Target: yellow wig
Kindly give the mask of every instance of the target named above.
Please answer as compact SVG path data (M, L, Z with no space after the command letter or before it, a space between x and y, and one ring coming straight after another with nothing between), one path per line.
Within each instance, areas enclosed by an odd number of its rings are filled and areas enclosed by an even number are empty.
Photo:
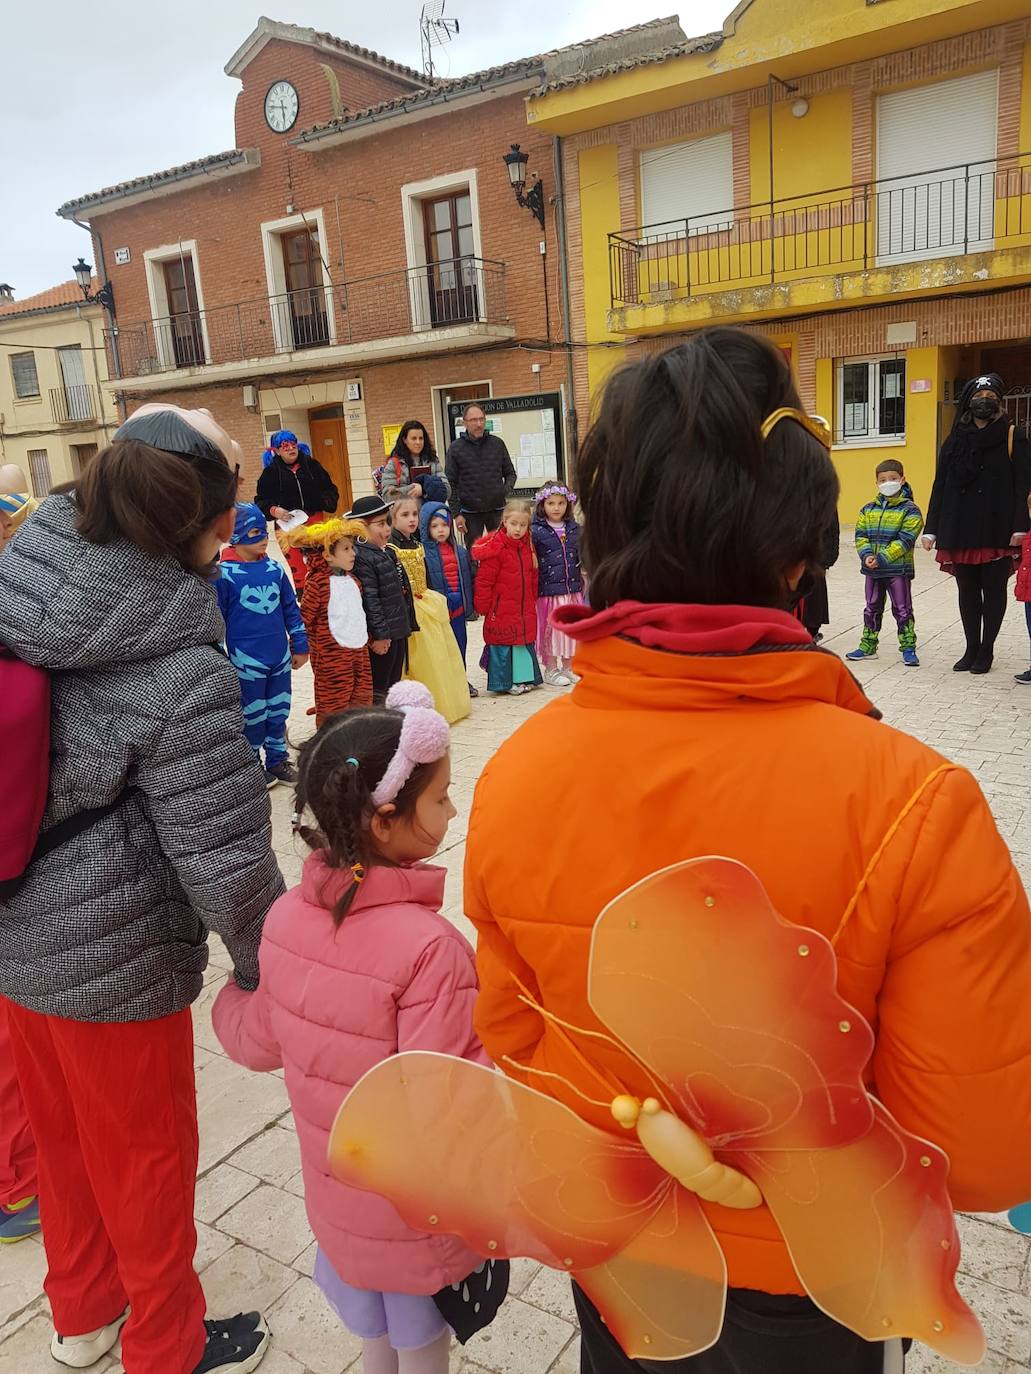
M317 547L328 553L340 539L349 538L356 540L367 538L367 528L363 521L335 516L314 524L308 523L300 526L286 534L280 533L278 537L281 544L291 547L310 548Z

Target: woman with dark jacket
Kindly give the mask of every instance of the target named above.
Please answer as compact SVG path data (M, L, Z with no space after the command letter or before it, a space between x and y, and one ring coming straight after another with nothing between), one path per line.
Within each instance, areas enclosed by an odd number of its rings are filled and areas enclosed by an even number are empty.
M1031 488L1031 444L1012 424L1001 407L1006 387L997 373L972 378L961 395L953 428L940 452L922 540L925 550L937 546L937 562L956 579L966 644L964 654L954 665L954 671L987 674L993 665L994 645L1005 616L1008 580L1020 555L1020 546L1029 528L1028 495Z
M80 1369L99 1360L121 1339L125 1374L244 1374L258 1366L269 1337L257 1313L205 1323L205 1297L193 1268L198 1137L191 1006L202 990L209 928L221 935L243 989L258 986L258 944L266 911L285 889L271 846L270 810L264 777L243 734L238 680L221 647L225 632L209 573L233 526L239 450L207 412L145 405L123 424L71 491L49 497L3 552L0 643L51 675L49 792L41 835L63 824L73 832L29 866L19 886L0 903L0 990L10 1022L14 1058L39 1152L42 1219L55 1333L50 1351L57 1362Z
M282 430L273 434L270 443L273 459L263 470L257 484L255 502L268 519L286 518L293 510L304 510L312 524L336 512L339 499L338 490L325 468L314 458L306 445L300 446L294 432ZM306 567L300 548L287 548L285 553L298 595L303 591Z

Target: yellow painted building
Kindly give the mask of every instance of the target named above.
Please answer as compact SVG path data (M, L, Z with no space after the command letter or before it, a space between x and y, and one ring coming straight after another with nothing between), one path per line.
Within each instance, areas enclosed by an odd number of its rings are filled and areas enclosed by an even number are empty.
M9 288L0 286L0 464L16 464L25 474L34 495L45 496L53 485L75 479L98 449L106 445L119 422L116 410L102 384L108 379L102 307L86 303L75 280L18 302Z
M657 23L654 51L637 51L598 76L569 75L527 98L527 121L559 139L567 233L577 401L582 416L605 375L621 361L670 345L706 323L737 323L766 332L789 353L805 403L832 422L845 521L871 496L875 463L888 455L902 460L920 501L927 502L938 447L963 381L982 370L1000 371L1008 385L1007 404L1016 422L1027 425L1031 412L1031 35L1027 0L823 0L817 5L788 4L786 0L742 0L719 31L695 39Z

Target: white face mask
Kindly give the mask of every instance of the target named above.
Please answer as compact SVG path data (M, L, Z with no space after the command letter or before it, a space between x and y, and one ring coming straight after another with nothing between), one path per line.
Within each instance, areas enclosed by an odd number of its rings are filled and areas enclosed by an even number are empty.
M901 491L903 483L898 481L887 481L878 484L878 489L881 495L887 498L891 498Z

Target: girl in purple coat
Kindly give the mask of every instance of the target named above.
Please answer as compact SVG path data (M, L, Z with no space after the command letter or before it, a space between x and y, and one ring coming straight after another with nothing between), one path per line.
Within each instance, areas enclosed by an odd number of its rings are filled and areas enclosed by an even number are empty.
M579 527L572 513L576 495L564 485L552 482L537 492L532 537L539 565L539 580L537 606L537 653L544 667L544 680L550 686L571 686L578 680L569 667L576 648L568 636L550 623L552 611L559 606L584 603L584 583L579 550Z
M295 828L312 849L299 885L274 904L267 918L260 950L259 990L246 994L230 979L212 1010L215 1030L228 1055L237 1062L263 1072L283 1068L300 1144L306 1210L318 1244L313 1278L345 1326L363 1341L363 1374L447 1374L452 1330L463 1341L492 1320L507 1292L508 1264L482 1260L453 1235L415 1233L386 1199L340 1182L331 1173L326 1151L333 1122L345 1097L363 1075L382 1060L405 1050L431 1051L488 1063L471 1021L477 989L473 950L441 912L446 871L426 863L437 852L456 813L450 798L449 728L423 685L406 681L390 689L386 707L357 708L333 715L300 751ZM412 1140L413 1168L418 1167L418 1141Z

